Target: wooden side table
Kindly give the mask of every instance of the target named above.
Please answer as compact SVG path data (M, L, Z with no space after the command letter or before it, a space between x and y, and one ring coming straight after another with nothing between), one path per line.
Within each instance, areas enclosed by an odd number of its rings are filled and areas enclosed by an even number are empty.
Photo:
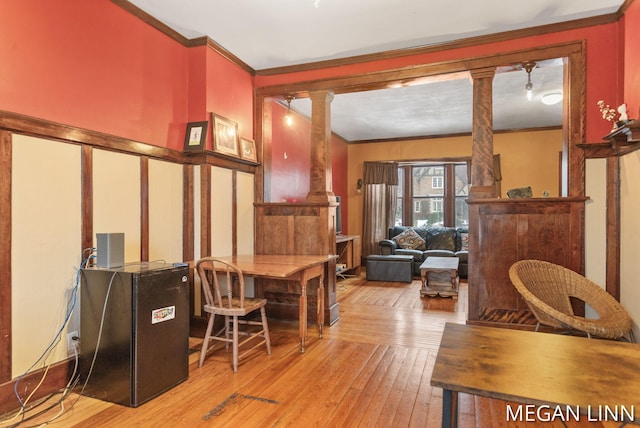
M439 295L443 297L451 297L456 300L458 296L459 277L458 273L459 259L456 257L428 257L420 266L422 286L421 291L421 296L428 296L433 297ZM429 281L429 274L436 274L431 276L439 276L440 278L435 278ZM444 281L439 279L444 275L448 279Z

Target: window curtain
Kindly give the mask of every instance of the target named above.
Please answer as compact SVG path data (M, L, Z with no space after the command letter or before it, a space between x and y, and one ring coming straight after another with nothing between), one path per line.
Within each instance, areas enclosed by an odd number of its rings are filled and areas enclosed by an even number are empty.
M398 164L394 162L365 162L363 175L364 193L363 222L362 253L363 257L373 254L379 254L379 242L387 237L387 230L395 224L396 201L398 182Z

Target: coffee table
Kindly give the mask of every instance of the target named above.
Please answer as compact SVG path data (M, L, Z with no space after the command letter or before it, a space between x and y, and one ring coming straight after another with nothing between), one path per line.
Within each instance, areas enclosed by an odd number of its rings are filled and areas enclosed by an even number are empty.
M427 257L420 267L422 285L421 292L421 296L428 296L433 297L439 295L443 297L451 297L457 300L458 292L459 278L458 273L459 259L456 257Z

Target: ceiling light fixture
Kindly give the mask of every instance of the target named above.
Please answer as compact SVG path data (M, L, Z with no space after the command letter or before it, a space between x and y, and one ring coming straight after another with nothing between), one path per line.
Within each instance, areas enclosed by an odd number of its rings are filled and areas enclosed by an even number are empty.
M533 85L531 81L531 74L532 70L536 67L536 63L532 61L526 61L522 66L525 70L527 73L527 83L525 86L526 95L528 100L531 101L533 97Z
M562 101L564 95L560 92L552 92L546 94L541 97L541 102L546 105L553 105L558 103Z
M285 122L288 126L292 126L293 122L293 117L291 111L291 101L292 101L294 97L290 95L286 97L288 108L287 112L284 118Z

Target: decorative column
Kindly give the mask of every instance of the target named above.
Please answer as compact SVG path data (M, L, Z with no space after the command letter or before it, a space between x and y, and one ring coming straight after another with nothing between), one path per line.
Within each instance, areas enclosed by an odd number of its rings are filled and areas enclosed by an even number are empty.
M498 196L495 189L495 179L493 167L493 139L492 82L495 75L495 68L487 68L470 71L473 82L473 112L472 145L471 184L469 194L469 199L493 198Z
M307 196L307 202L324 202L335 201L335 197L332 191L331 141L331 105L334 95L331 91L322 90L310 92L310 98L312 103L311 126L310 179L310 190Z

